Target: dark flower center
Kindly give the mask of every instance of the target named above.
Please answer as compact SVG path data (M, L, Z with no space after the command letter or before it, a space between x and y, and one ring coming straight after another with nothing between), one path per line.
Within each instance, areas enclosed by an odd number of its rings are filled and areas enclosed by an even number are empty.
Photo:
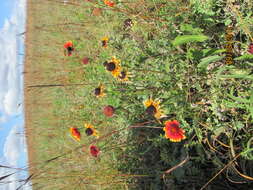
M110 62L106 64L106 69L109 71L114 71L116 67L115 63L114 62Z
M94 94L96 95L100 95L101 91L101 90L100 86L99 88L95 88Z
M151 105L147 107L146 112L151 115L154 115L157 111L157 110L154 105Z
M126 71L122 71L118 77L121 79L124 79L126 76Z
M103 39L102 44L103 47L107 45L107 41L105 39L104 41Z
M70 52L74 50L73 47L69 46L70 47L67 47L68 52Z
M93 134L94 132L91 128L87 128L85 131L86 135L89 136Z

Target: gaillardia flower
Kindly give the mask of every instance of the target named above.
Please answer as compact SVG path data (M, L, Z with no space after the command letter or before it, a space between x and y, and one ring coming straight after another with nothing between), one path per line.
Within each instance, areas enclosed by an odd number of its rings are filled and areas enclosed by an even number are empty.
M112 117L114 115L115 109L113 106L109 105L107 107L106 105L103 109L103 112L105 116L110 117Z
M152 115L157 119L159 119L166 116L166 115L163 114L163 112L160 107L160 101L158 100L154 100L151 98L148 99L143 102L143 103L146 108L146 112L150 115Z
M89 62L89 58L87 57L85 57L82 59L82 63L85 65L87 65Z
M108 45L109 38L108 37L103 37L101 40L102 44L103 45L101 46L106 48Z
M73 51L74 51L74 49L72 41L69 41L64 44L65 52L64 50L64 54L65 56L67 51L67 55L70 56L71 56Z
M113 56L111 60L105 62L104 65L107 71L111 72L112 76L113 75L116 79L120 73L121 69L120 62L120 60L116 59L117 58Z
M187 137L183 134L185 134L185 131L179 127L179 122L176 120L172 120L174 121L166 121L165 123L165 127L163 129L165 132L165 137L168 139L170 139L170 141L175 142L180 142L180 141L185 139Z
M93 145L92 144L89 148L90 150L90 154L95 157L99 157L98 156L100 152L99 148L97 146Z
M104 4L108 6L112 7L116 4L112 1L108 0L104 0Z
M70 133L73 138L78 141L80 141L81 137L81 135L77 128L71 127L70 129Z
M104 91L104 86L103 85L99 85L99 87L95 88L94 93L95 96L98 97L102 97L106 95Z
M96 138L100 137L98 135L98 131L95 129L93 125L89 124L86 124L84 125L86 129L85 132L87 136L95 136Z

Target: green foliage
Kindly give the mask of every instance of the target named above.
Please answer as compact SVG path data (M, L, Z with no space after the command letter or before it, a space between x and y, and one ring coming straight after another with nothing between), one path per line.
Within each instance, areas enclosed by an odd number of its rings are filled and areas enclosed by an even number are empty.
M176 46L187 43L194 42L202 42L208 39L208 37L203 35L185 35L181 36L177 36L172 43L173 43L174 46Z
M219 61L224 58L224 56L212 55L214 56L209 56L201 59L201 61L198 65L198 68L202 69L206 69L208 65L209 64L213 62L215 62Z

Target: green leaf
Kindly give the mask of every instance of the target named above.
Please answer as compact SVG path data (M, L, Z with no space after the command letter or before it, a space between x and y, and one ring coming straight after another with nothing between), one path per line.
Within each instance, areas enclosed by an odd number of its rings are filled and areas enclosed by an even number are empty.
M223 78L226 79L231 78L244 79L253 80L253 76L242 74L236 74L232 75L220 75L219 78Z
M201 58L201 62L198 64L198 68L205 69L207 69L205 68L209 65L207 64L218 61L224 58L224 56L221 56L216 55L212 56L209 56L202 59Z
M214 55L225 52L227 50L225 49L215 49L209 48L207 49L203 49L202 51L204 55L205 56L209 56Z
M202 42L208 39L208 37L203 35L185 35L181 36L177 36L172 43L173 43L174 46L176 46L187 43L192 42Z
M235 60L246 60L253 59L253 54L246 54L244 55L243 55L234 59Z
M251 101L245 98L236 97L230 94L228 94L229 97L234 100L241 103L246 103L246 104L250 102Z
M225 26L227 26L231 24L232 22L232 20L231 19L227 19L225 22Z
M239 121L235 121L237 122L234 122L233 127L235 130L241 130L244 126L245 125L241 122Z

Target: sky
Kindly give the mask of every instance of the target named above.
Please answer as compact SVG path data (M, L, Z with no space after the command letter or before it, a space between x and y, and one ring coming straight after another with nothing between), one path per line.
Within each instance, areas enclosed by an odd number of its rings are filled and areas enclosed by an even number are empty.
M23 68L24 38L24 36L17 34L23 33L25 29L25 19L26 15L25 11L26 0L0 0L0 68L0 165L2 165L14 168L27 168L27 155L26 140L24 134L23 98L23 78L22 74ZM10 174L13 174L0 182L0 190L15 190L23 184L18 181L26 178L29 174L24 170L10 169L8 168L0 167L0 177ZM22 187L21 190L31 190L30 184Z

